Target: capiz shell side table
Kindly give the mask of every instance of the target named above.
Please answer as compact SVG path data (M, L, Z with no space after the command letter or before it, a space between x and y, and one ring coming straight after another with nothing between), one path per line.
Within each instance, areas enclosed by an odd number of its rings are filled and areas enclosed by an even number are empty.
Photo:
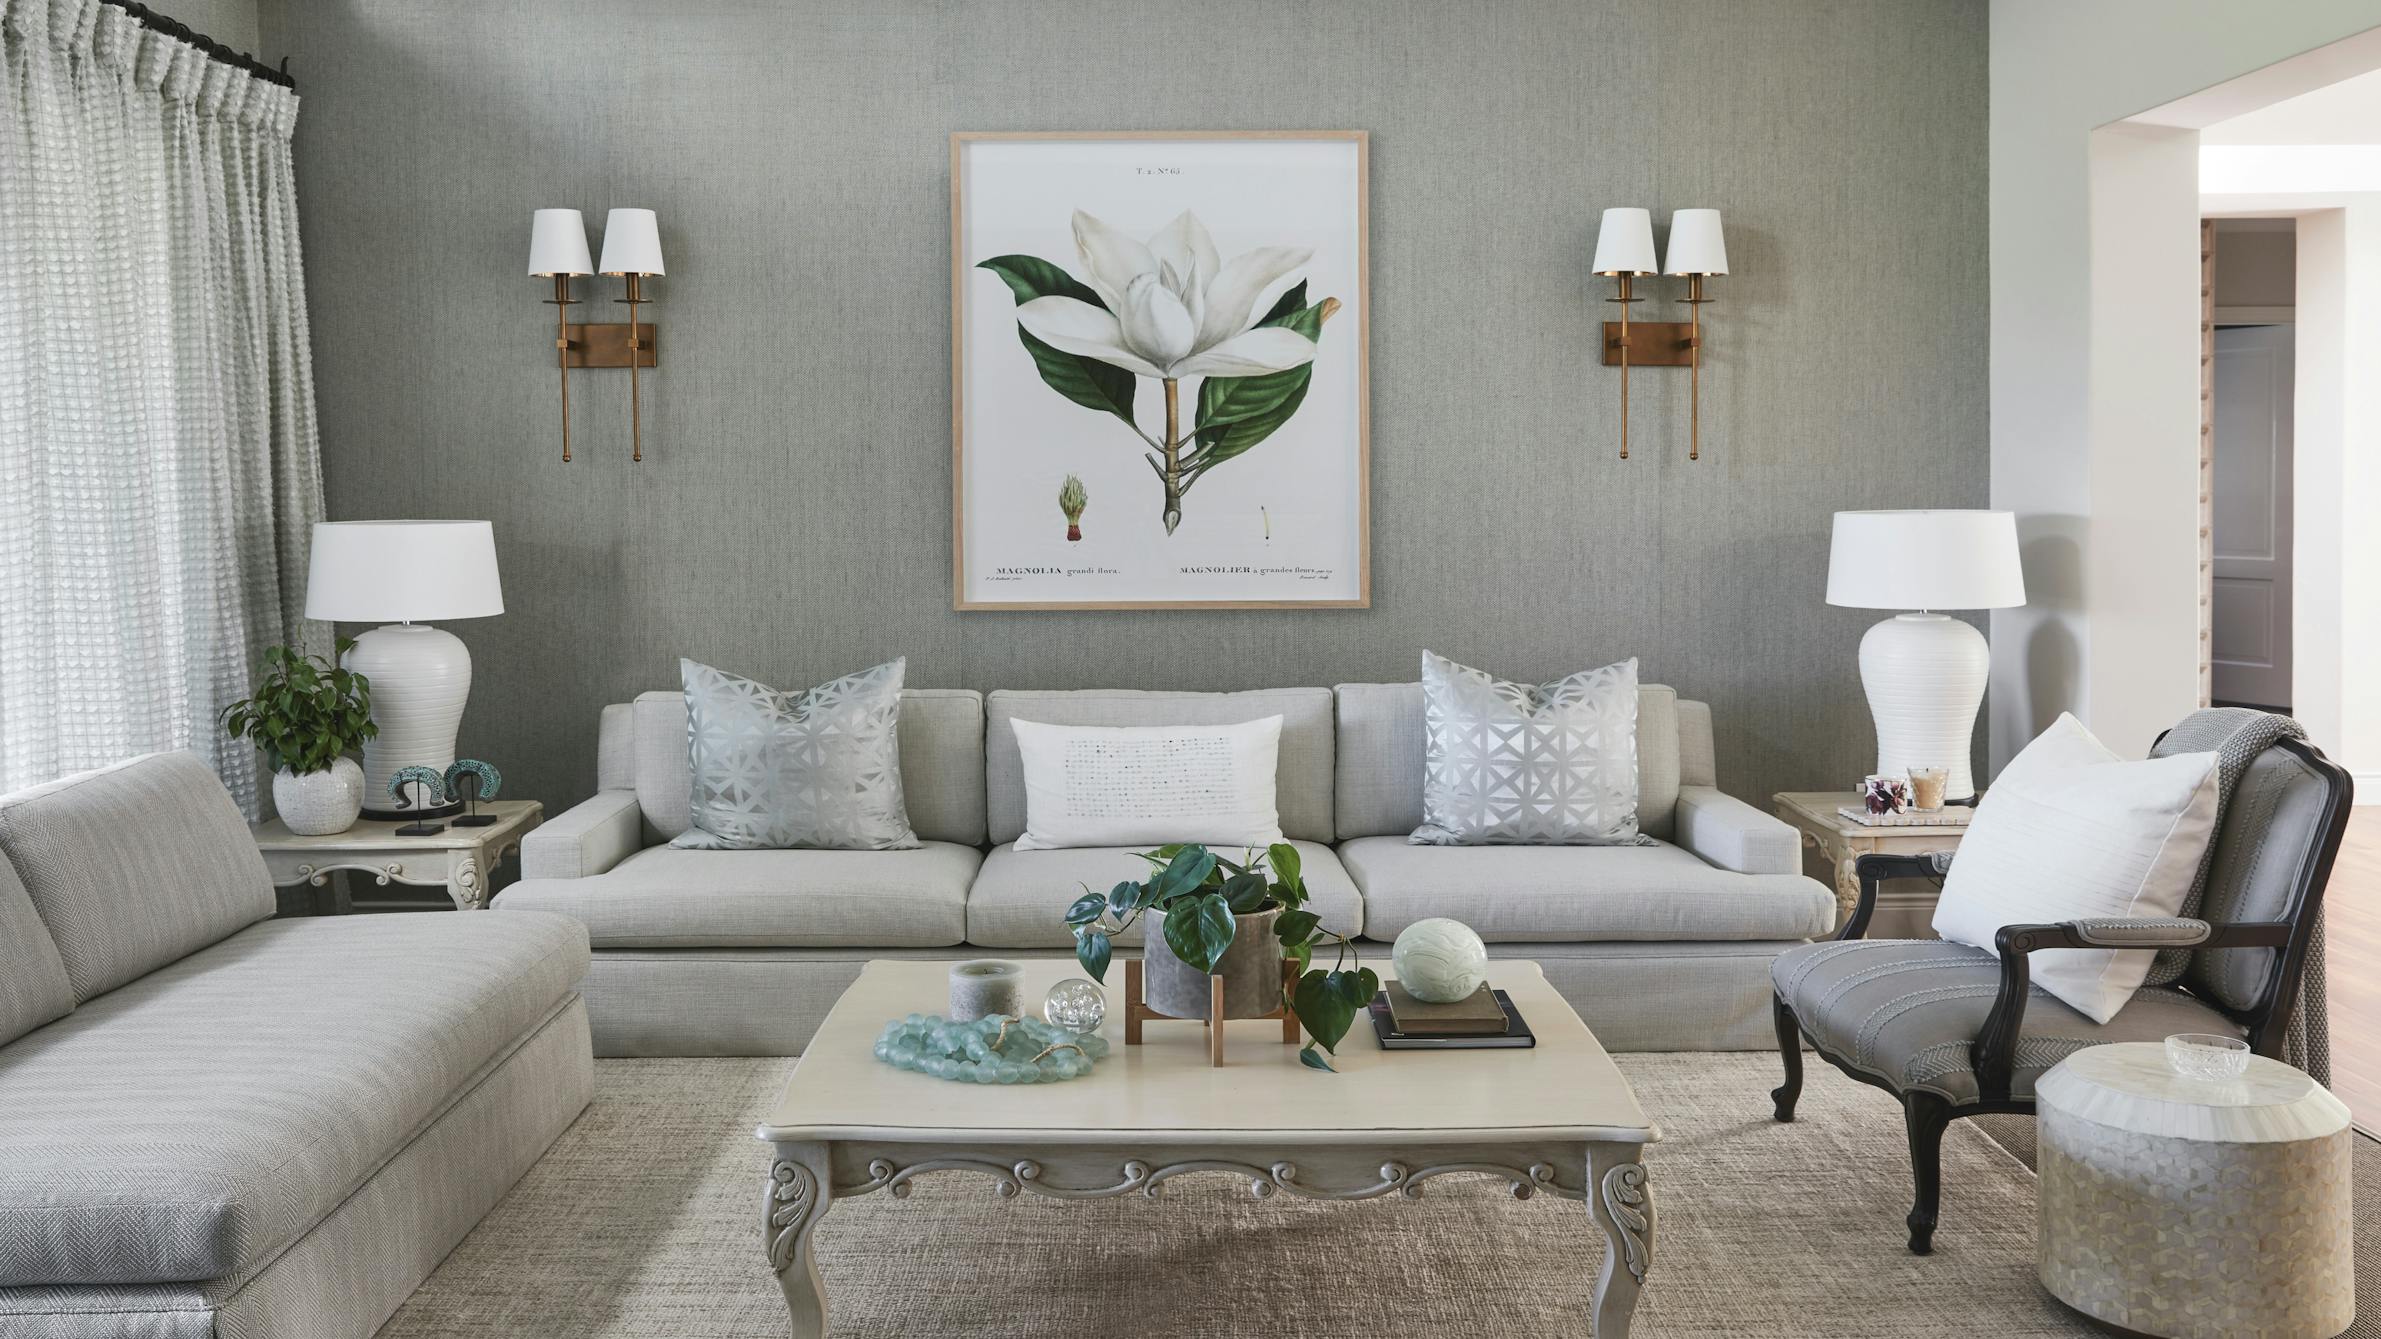
M2174 1074L2157 1042L2091 1047L2069 1056L2038 1082L2040 1280L2058 1299L2096 1319L2131 1331L2176 1339L2333 1339L2354 1321L2350 1119L2345 1104L2305 1074L2276 1060L2255 1056L2241 1079L2206 1083Z

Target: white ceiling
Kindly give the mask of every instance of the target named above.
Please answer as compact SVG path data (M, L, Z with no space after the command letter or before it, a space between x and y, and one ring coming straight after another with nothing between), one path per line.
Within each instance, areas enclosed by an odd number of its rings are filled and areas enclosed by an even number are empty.
M2381 145L2381 69L2377 69L2209 126L2200 131L2203 145Z

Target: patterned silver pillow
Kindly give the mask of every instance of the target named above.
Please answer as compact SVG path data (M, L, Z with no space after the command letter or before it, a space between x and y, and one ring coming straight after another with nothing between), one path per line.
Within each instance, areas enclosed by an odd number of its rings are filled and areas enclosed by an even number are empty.
M1443 845L1531 844L1628 845L1649 844L1638 832L1637 663L1634 658L1539 686L1509 683L1425 651L1422 660L1427 744L1423 825L1410 834L1411 843Z
M906 661L899 659L792 695L688 659L681 659L691 770L691 829L672 840L672 847L712 849L810 848L880 850L916 848L920 845L907 818L898 751L897 722Z

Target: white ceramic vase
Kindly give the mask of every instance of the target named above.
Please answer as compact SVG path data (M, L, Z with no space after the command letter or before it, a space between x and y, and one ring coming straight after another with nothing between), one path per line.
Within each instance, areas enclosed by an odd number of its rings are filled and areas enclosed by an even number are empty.
M1989 651L1985 638L1971 625L1937 613L1906 613L1874 625L1862 639L1859 668L1875 724L1878 743L1877 774L1906 775L1912 767L1945 767L1948 771L1945 799L1964 800L1976 794L1970 765L1973 729L1989 677Z
M272 792L276 812L293 833L309 837L341 833L355 824L363 807L364 773L354 760L341 756L325 771L303 774L294 773L285 768L274 773Z

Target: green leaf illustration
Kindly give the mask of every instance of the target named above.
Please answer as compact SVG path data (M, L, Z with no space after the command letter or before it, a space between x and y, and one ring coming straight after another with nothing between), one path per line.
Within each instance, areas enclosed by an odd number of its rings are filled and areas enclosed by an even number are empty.
M1203 471L1246 452L1274 433L1298 411L1311 381L1311 363L1278 372L1240 378L1208 377L1201 384L1195 433L1198 448L1191 459L1193 468ZM1259 325L1286 327L1318 343L1324 317L1323 304L1293 307L1293 300L1304 298L1303 282L1285 294Z
M1063 351L1042 341L1019 325L1018 335L1045 383L1072 402L1096 411L1110 413L1131 424L1138 379L1133 373L1100 360ZM1019 254L992 258L978 264L1003 280L1020 304L1045 296L1067 296L1107 310L1097 294L1056 265L1038 257Z

